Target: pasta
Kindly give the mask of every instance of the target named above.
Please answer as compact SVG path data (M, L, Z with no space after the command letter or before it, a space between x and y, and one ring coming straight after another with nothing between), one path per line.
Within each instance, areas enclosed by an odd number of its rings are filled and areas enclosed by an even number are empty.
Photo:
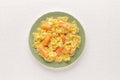
M54 62L70 61L72 56L74 56L75 52L75 51L79 46L81 41L81 37L78 35L79 29L77 26L76 22L74 21L70 22L68 21L68 17L64 16L63 17L59 17L55 18L51 17L47 18L40 23L40 25L34 33L33 31L33 38L34 38L33 42L33 46L38 52L41 57L42 55L42 57L45 61L49 62L56 61Z

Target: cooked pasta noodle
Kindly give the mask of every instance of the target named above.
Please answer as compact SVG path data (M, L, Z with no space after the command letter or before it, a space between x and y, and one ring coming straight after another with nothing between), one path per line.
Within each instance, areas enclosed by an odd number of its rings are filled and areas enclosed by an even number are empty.
M75 21L69 22L68 20L69 18L65 16L61 17L57 17L57 18L50 17L41 22L40 25L35 32L33 32L34 41L33 42L33 47L38 51L39 55L43 57L44 59L45 60L49 62L56 61L54 62L70 61L72 56L74 55L76 50L79 46L81 41L81 37L78 35L79 29L77 26L76 22Z

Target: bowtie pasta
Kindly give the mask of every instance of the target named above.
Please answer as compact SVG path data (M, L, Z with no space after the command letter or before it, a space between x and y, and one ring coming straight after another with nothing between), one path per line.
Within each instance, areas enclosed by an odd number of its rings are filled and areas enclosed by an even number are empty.
M75 51L79 46L81 41L81 37L78 35L79 29L77 26L76 22L74 21L70 22L68 21L68 17L64 16L63 17L59 17L55 18L51 17L47 18L40 23L40 25L35 32L33 32L34 41L33 42L33 46L38 52L40 56L42 56L45 61L49 62L56 61L54 62L70 61L72 56L74 56L75 52Z

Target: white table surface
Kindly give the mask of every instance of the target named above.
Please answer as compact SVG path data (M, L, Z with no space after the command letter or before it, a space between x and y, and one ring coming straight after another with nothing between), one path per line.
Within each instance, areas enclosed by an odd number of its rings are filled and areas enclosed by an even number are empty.
M0 80L120 80L120 0L0 0ZM84 50L81 56L79 61L71 67L65 70L59 71L55 71L49 70L41 66L31 53L29 49L28 41L28 37L30 29L32 25L38 17L39 17L45 13L49 12L52 11L63 11L69 13L75 17L80 21L84 28L86 35L86 45Z

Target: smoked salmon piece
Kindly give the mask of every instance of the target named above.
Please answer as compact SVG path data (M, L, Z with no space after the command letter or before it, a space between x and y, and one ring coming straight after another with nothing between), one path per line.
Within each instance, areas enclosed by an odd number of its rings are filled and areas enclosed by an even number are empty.
M42 42L43 46L48 46L49 43L51 38L53 38L57 35L53 34L49 34L51 35L46 36L44 40Z
M41 45L38 49L38 53L39 51L41 55L42 53L42 56L47 57L48 57L48 55L44 47L44 46Z
M59 26L64 28L64 29L69 31L70 29L70 27L68 23L59 23Z
M63 42L67 41L66 40L66 38L64 34L60 34L60 36Z
M45 38L42 42L43 46L48 46L49 43L51 38L52 37L49 36L45 37Z
M63 49L63 47L59 47L61 46L57 47L58 48L54 51L56 52L58 56L62 53Z
M52 26L48 24L44 24L46 25L41 25L40 27L45 30L51 30L52 28Z

